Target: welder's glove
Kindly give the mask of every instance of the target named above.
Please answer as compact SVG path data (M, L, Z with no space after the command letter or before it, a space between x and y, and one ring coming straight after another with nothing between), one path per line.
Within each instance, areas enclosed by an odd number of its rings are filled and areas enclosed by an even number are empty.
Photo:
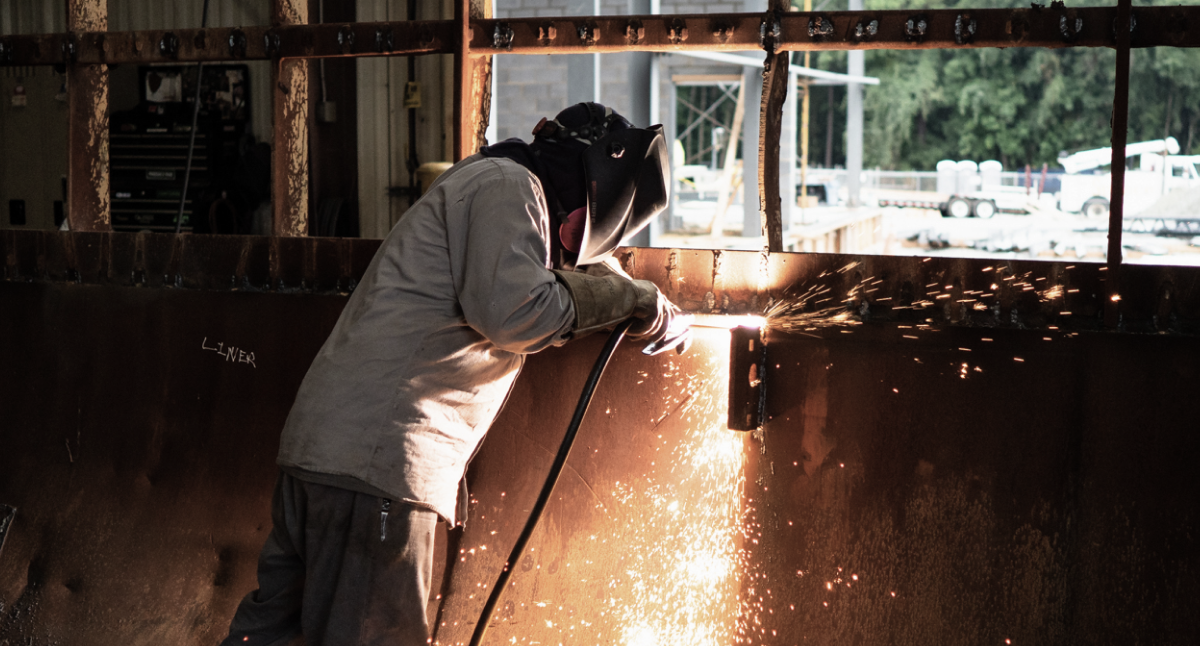
M577 338L598 330L613 327L633 315L637 307L639 296L638 290L630 279L616 275L598 276L580 272L561 270L553 270L557 278L567 289L573 301L575 312L575 321L572 336Z
M630 327L627 334L636 339L649 341L653 344L663 339L667 334L673 319L680 314L681 310L670 301L658 288L655 284L649 281L634 279L632 282L637 291L637 302L632 315L639 320Z

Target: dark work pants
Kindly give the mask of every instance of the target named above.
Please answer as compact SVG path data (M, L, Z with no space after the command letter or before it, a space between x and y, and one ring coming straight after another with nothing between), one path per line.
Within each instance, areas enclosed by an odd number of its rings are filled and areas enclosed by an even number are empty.
M428 644L426 606L430 588L436 516L432 511L344 489L306 482L282 472L276 484L272 505L273 528L261 552L258 567L259 589L244 597L232 621L229 635L221 646L272 646L295 643L310 646L415 646Z

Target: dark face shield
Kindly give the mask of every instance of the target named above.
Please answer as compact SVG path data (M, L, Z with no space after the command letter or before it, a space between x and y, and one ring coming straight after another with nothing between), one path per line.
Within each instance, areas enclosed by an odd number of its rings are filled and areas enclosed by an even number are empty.
M640 230L667 207L669 199L669 183L670 173L667 149L661 124L646 129L630 128L611 131L585 150L583 158L588 200L587 224L577 262L580 266L597 262L609 256L622 241Z

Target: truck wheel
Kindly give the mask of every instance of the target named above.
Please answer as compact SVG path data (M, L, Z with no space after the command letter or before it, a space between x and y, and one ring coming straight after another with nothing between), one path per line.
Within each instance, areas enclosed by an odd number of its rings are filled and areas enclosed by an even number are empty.
M1093 197L1085 201L1081 208L1081 212L1085 217L1092 218L1106 218L1109 213L1109 201L1103 198Z
M982 219L988 219L994 216L997 212L997 208L994 202L990 200L980 200L975 203L973 211L975 216Z
M945 214L950 217L957 218L965 218L970 216L972 212L972 205L967 199L959 197L953 197L946 203Z

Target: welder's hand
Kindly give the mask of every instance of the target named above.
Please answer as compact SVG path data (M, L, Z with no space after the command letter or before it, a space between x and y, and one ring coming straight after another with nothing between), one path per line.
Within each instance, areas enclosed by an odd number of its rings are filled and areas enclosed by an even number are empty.
M640 319L630 327L627 334L633 338L657 343L667 335L671 323L682 311L661 293L655 284L649 281L634 279L633 283L637 293L637 300L632 317Z

